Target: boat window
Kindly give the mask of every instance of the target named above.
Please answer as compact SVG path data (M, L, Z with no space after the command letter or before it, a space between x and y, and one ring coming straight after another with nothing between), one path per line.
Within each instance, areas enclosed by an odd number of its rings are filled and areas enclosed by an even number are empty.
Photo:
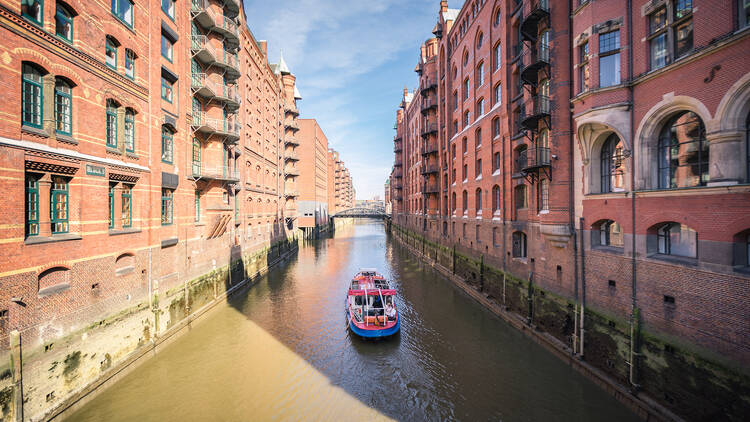
M362 306L363 302L363 296L355 296L355 305L360 306Z

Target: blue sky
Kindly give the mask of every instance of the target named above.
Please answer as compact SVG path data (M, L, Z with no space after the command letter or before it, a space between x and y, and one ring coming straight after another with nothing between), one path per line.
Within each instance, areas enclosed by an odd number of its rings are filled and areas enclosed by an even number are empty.
M298 104L302 118L316 118L329 140L329 146L337 150L352 174L358 199L369 199L376 195L383 197L383 186L393 164L393 143L395 115L405 84L412 90L417 82L417 75L413 70L417 62L420 44L428 38L437 18L439 0L278 0L244 0L248 23L257 40L268 40L270 62L277 62L281 51L297 81L303 100ZM463 2L452 1L451 8Z

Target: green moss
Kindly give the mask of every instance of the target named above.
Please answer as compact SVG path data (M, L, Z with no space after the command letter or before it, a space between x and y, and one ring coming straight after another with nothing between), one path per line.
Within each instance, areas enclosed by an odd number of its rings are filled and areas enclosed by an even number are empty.
M12 406L14 388L12 386L8 386L0 391L0 419L4 421L9 419L11 412L11 404Z
M81 351L76 351L72 353L67 355L63 362L64 365L62 373L65 378L68 382L73 380L77 376L77 372L80 365L81 359Z

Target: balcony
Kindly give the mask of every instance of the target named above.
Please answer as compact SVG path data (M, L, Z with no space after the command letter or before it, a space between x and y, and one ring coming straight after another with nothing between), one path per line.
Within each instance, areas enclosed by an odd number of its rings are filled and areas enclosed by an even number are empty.
M440 192L440 188L439 183L427 183L424 188L424 193L429 194L437 194Z
M429 110L433 109L437 109L437 100L434 96L430 98L424 98L421 104L421 114L426 115Z
M299 197L299 192L295 190L291 190L289 191L285 191L284 196L288 199L296 198Z
M285 129L290 129L294 132L296 132L300 130L299 126L296 120L292 119L293 120L286 121L284 124Z
M394 152L397 153L401 152L402 151L402 147L401 142L396 142L394 146Z
M550 166L550 157L551 159L550 149L545 147L537 147L535 148L531 148L520 152L517 162L518 168L521 171L527 173L537 169Z
M239 46L239 27L234 19L228 17L216 12L210 8L206 2L197 0L191 2L191 15L194 21L207 31L211 31L219 33L223 36L231 47L235 48Z
M436 123L427 123L422 127L421 131L421 135L422 137L426 137L432 134L436 134L438 130L437 125Z
M291 136L287 136L284 138L284 142L285 146L299 146L300 144L298 140L293 136L289 135Z
M402 172L399 168L399 170L394 170L393 175L394 178L401 179L402 177Z
M239 182L240 178L240 172L237 170L227 166L209 167L200 165L200 163L193 163L192 168L192 177L195 179L204 179L221 181L232 182Z
M224 103L230 111L234 111L240 107L241 99L236 85L226 85L212 81L206 73L193 73L191 76L191 87L194 93L208 100L215 100Z
M403 199L402 195L395 194L393 197L394 200L397 201L403 201Z
M427 164L422 167L421 174L424 175L435 174L439 173L439 166L436 164Z
M396 158L394 162L394 167L402 167L402 162L401 158Z
M433 78L428 78L426 79L425 79L424 83L421 87L421 93L424 97L429 91L437 88L437 81Z
M401 190L403 187L402 183L398 182L397 182L393 184L393 188L399 190Z
M540 120L544 120L549 124L550 110L550 98L544 95L538 95L533 97L525 103L524 108L526 109L526 113L520 116L520 123L521 127L534 131L538 131L538 123Z
M290 168L285 170L285 177L287 178L291 178L298 177L300 174L298 169L296 168Z
M421 153L422 156L424 156L438 152L438 143L436 142L427 142L423 147Z
M293 103L289 102L289 103L285 102L283 108L284 106L284 110L285 114L290 114L296 117L297 115L298 117L299 113L297 106Z
M240 1L242 0L225 0L224 3L225 10L235 15L239 14L240 8Z
M237 79L241 75L239 62L237 54L230 52L222 48L222 54L216 58L216 62L213 64L222 68L226 71L225 75L231 79Z
M549 19L549 6L550 0L530 0L530 10L528 15L523 17L521 23L520 28L521 34L525 40L533 42L536 40L539 28L541 22Z
M215 62L219 54L220 54L215 47L210 44L207 36L203 35L191 35L191 52L196 60L206 65L210 65Z
M240 139L241 124L234 120L210 118L205 117L204 113L193 116L193 120L191 124L195 133L199 133L205 135L207 138L212 136L223 137L226 142L235 143Z
M521 78L524 84L535 86L538 84L539 77L541 71L545 75L549 75L550 55L549 46L541 44L536 48L524 47L521 60Z
M284 155L284 160L290 162L295 162L299 161L299 157L297 153L292 151L286 151Z

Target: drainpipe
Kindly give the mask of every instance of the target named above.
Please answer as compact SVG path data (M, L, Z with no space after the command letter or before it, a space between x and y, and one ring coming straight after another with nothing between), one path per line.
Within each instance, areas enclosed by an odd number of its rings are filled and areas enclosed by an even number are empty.
M629 375L632 393L636 393L640 387L638 383L638 356L640 355L638 341L639 334L640 314L637 304L636 294L637 280L636 269L637 271L636 250L636 208L635 185L634 113L633 63L632 8L632 0L627 0L627 19L629 51L628 58L628 76L631 80L628 84L630 121L631 152L630 156L631 172L631 221L632 225L631 278L631 308L630 335L630 371Z
M586 295L585 286L585 258L584 253L585 248L583 246L580 248L581 260L581 274L580 278L581 282L581 301L580 324L580 344L579 355L582 360L584 356L584 319ZM580 221L580 232L583 233L584 227L585 222L582 216L579 221Z
M569 224L572 233L572 242L574 266L574 300L578 300L578 283L579 279L578 256L577 252L578 246L578 234L575 227L575 204L574 167L573 151L575 150L574 135L572 130L574 123L572 112L568 111L569 127L572 129L569 138ZM574 332L572 342L572 353L576 354L579 328L578 325L578 305L574 305ZM572 69L573 59L573 53L572 38L568 34L570 44L568 50L569 69ZM569 0L568 4L569 28L573 28L573 9L572 0ZM569 90L568 99L574 98L574 89L573 84L569 84ZM583 356L583 336L581 333L580 338L581 343L580 351L580 355ZM580 329L582 334L583 324L583 307L581 307L581 320ZM583 277L583 256L581 261L581 277ZM581 221L581 236L583 232L583 221ZM581 245L581 254L583 254L583 239Z

